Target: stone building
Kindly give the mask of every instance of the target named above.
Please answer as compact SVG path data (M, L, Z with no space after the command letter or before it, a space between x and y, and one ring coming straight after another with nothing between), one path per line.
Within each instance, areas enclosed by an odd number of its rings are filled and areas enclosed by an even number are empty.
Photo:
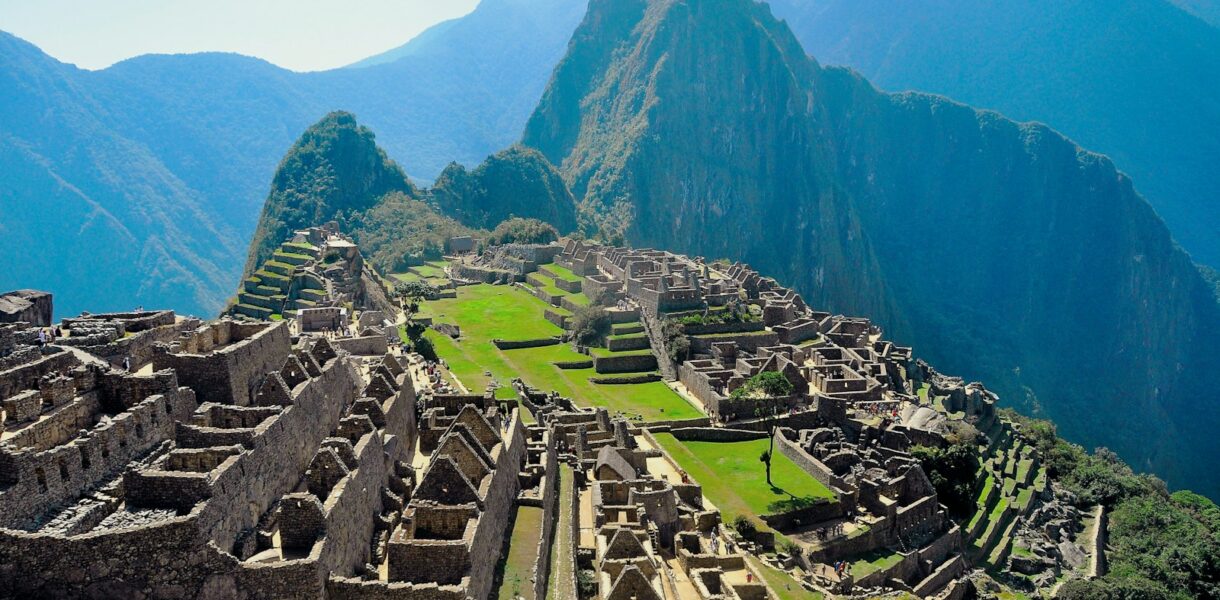
M47 327L52 323L53 313L53 298L50 293L27 289L8 292L0 295L0 323L10 323L23 322L38 327Z

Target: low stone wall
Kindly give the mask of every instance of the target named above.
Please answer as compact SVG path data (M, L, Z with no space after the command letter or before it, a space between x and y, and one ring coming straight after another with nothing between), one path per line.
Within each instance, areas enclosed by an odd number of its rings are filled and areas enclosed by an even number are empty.
M689 324L683 325L684 332L688 335L723 334L753 332L762 331L766 328L761 320L759 321L720 323L697 324Z
M639 374L619 376L594 377L590 377L589 381L596 384L611 385L637 384L650 383L662 380L661 375L654 373Z
M549 338L544 338L524 340L511 340L493 339L492 342L498 349L506 350L543 347L557 345L562 341L557 337L551 337Z
M649 338L644 334L633 334L625 337L620 337L612 336L606 339L607 347L610 351L626 351L647 349L650 347Z
M736 442L763 439L768 437L767 432L749 430L713 427L682 427L678 428L671 428L670 432L677 440L684 441L727 442Z
M561 328L566 329L569 317L552 308L549 308L544 311L544 319Z
M845 508L842 503L831 500L819 499L810 505L789 511L777 513L761 515L761 517L769 526L778 531L788 531L802 526L825 521L842 517L845 513Z
M737 344L741 349L752 352L761 347L776 346L779 342L779 335L773 332L749 332L745 333L716 335L711 337L690 336L691 351L698 354L711 354L712 344L719 342L731 342Z
M587 360L563 361L558 361L553 363L557 368L566 370L571 369L584 369L593 368L594 364L592 358Z
M638 309L631 308L633 309L608 309L607 312L609 315L613 324L630 323L640 321L640 314Z
M648 371L657 370L657 361L655 355L650 354L639 354L612 356L594 356L594 368L597 373L622 373Z
M344 350L354 355L369 356L378 356L386 354L388 347L388 343L386 337L382 335L369 336L352 338L339 338L330 342L337 349Z

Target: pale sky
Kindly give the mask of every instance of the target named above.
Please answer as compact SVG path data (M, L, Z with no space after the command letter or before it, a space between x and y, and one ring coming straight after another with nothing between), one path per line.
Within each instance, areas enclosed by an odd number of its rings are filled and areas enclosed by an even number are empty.
M436 22L468 14L479 0L186 0L0 0L0 29L31 42L56 59L88 69L99 69L130 57L150 53L186 53L206 51L228 51L257 57L296 71L322 70L342 66L401 45Z

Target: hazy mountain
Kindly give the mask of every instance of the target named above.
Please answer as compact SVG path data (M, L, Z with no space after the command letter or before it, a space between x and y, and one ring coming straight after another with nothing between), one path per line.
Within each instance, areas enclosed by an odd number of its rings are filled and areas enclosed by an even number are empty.
M610 234L621 230L632 243L704 255L736 257L797 286L816 306L873 317L943 369L989 382L1011 403L1053 416L1068 437L1087 445L1109 445L1133 463L1216 496L1220 479L1206 460L1217 455L1215 396L1220 360L1214 341L1220 320L1211 290L1155 213L1107 158L1087 152L1043 125L1018 123L931 95L880 93L850 70L819 67L765 5L743 0L689 2L674 0L594 0L523 138L558 165L581 203L584 222Z
M1213 175L1220 160L1220 31L1163 0L1029 1L1022 2L933 0L770 0L777 16L786 19L807 52L824 64L848 65L886 90L915 90L943 94L975 106L995 109L1014 119L1043 121L1088 148L1108 154L1166 221L1175 237L1198 261L1220 267L1220 180ZM1215 0L1180 0L1181 5L1202 17L1217 15Z
M1171 0L1174 4L1214 26L1220 27L1220 1L1216 0Z
M279 161L298 135L322 114L337 109L351 110L380 134L379 141L412 177L430 181L453 160L472 166L516 140L585 8L581 0L486 0L472 13L421 34L401 56L369 67L298 74L256 59L230 54L162 55L142 56L94 73L63 64L13 36L0 33L0 209L2 232L37 260L0 265L0 289L39 287L55 292L60 316L90 310L127 308L133 302L202 314L218 312L240 276L245 258L244 240L254 231L260 208Z

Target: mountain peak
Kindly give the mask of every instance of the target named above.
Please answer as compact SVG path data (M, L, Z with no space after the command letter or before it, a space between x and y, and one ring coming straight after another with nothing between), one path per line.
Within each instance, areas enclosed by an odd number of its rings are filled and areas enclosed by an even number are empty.
M1088 446L1108 445L1132 463L1155 470L1172 483L1218 493L1220 477L1200 465L1220 449L1209 429L1220 424L1185 408L1220 382L1220 353L1202 341L1220 326L1211 290L1155 213L1107 158L1085 151L1048 127L1017 122L936 96L882 93L851 70L819 67L765 5L747 0L692 2L677 0L594 0L523 137L558 166L580 203L583 221L636 243L699 255L736 257L794 286L811 302L832 311L872 315L899 339L922 348L933 362L993 385L1010 404L1054 417L1068 437ZM1065 348L1088 339L1093 351L1057 357L1048 347Z
M256 232L247 264L247 272L268 258L277 244L296 229L317 225L326 221L358 213L373 207L389 192L399 192L414 198L417 192L401 168L377 145L372 131L358 123L354 114L342 111L330 112L305 130L283 158L272 180L271 190Z

